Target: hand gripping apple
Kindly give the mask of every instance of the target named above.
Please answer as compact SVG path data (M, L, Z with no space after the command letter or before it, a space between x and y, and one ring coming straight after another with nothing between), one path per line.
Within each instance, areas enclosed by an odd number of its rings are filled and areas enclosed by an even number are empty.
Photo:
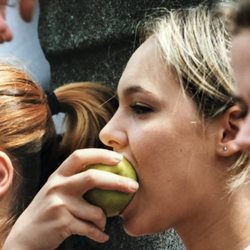
M122 211L129 203L132 200L134 193L126 193L114 190L104 190L96 188L95 189L89 190L84 196L85 199L92 204L101 207L104 211L107 217L111 217L114 216L119 215ZM127 177L137 181L137 176L135 171L132 165L127 160L123 158L123 160L114 166L110 166L101 164L91 165L85 169L94 169L111 172L115 174Z

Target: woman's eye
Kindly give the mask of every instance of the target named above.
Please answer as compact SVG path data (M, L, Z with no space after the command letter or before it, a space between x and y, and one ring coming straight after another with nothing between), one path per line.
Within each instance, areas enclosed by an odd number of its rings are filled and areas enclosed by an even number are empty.
M141 115L139 114L145 114L153 111L154 110L150 107L144 104L138 103L131 105L130 107L134 113Z

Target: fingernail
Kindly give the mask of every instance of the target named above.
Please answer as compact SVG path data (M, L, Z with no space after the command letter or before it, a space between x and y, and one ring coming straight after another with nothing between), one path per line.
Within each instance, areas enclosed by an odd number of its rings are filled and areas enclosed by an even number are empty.
M129 181L128 185L129 189L129 190L133 191L133 192L138 190L139 186L138 182L134 181Z
M101 234L103 235L101 237L103 242L105 242L109 240L109 236L105 234Z
M123 155L119 154L120 153L113 152L113 156L112 154L113 159L117 162L119 162L123 159Z

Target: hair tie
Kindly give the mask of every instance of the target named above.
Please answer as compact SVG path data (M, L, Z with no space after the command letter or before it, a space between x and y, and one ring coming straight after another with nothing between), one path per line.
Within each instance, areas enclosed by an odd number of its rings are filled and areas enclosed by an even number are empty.
M58 114L60 111L60 104L54 92L52 92L46 91L47 99L48 104L51 112L52 116Z

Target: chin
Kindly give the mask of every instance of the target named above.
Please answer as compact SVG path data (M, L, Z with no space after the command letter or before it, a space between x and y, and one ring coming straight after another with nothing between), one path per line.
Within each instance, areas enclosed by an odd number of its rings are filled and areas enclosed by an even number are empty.
M147 223L146 222L145 220L142 221L137 219L133 217L134 218L123 220L123 228L126 233L127 234L132 237L137 237L141 236L150 235L161 233L170 228L172 227L170 226L165 225L167 224L152 223L152 221Z
M127 235L128 234L129 236L136 237L142 236L149 235L156 233L152 230L152 227L148 227L139 221L136 220L136 219L133 219L129 220L124 220L123 223L123 228Z
M124 223L123 227L125 232L127 232L125 233L132 237L137 237L145 235L141 229L134 227L133 226L126 223Z
M150 213L148 214L145 209L141 209L141 206L138 206L137 197L139 197L135 195L134 199L132 201L124 210L121 214L120 217L121 217L123 222L122 221L124 231L130 236L135 237L153 234L159 232L158 227L159 227L158 223L152 223L152 220L153 222L155 218L151 218Z

